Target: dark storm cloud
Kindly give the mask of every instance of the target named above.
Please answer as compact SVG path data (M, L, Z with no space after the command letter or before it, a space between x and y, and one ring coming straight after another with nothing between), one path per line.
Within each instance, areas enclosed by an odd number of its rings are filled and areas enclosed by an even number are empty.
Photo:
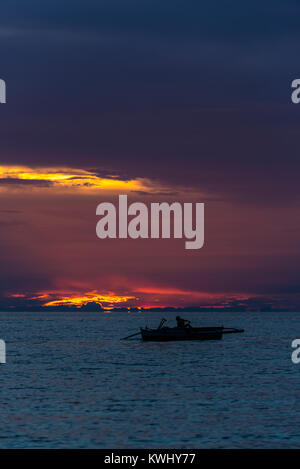
M38 180L30 179L32 180L27 179L27 180L23 179L13 178L1 178L0 181L0 186L28 186L45 187L49 187L54 184L50 181L44 180Z
M0 32L1 76L7 80L8 105L0 109L1 162L37 165L66 165L78 167L93 167L108 173L121 173L128 177L153 177L172 183L181 183L237 200L246 201L264 200L268 203L298 203L298 184L296 175L299 171L298 136L299 110L290 108L290 81L299 73L295 53L300 45L299 29L300 5L293 1L253 2L246 6L240 2L152 1L45 1L41 3L9 0L0 5Z

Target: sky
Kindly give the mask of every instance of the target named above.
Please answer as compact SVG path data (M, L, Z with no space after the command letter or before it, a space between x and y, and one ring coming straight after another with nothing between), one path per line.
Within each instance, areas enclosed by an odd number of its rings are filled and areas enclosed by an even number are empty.
M299 141L300 107L291 103L291 81L299 77L300 23L300 4L295 0L238 2L234 1L83 0L27 0L2 0L0 7L0 77L7 83L7 104L0 107L0 309L43 309L93 307L97 305L107 311L117 308L196 307L241 310L282 309L296 311L300 309L299 180ZM116 201L119 194L127 194L130 201L205 202L205 245L198 251L185 251L182 240L99 240L96 236L96 206L103 201Z

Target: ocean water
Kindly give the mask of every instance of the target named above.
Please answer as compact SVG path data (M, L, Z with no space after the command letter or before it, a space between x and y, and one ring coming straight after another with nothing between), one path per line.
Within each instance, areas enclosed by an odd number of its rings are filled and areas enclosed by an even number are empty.
M300 313L198 313L184 314L195 326L220 325L245 328L245 334L225 335L222 341L153 343L143 343L138 337L124 342L120 338L133 332L145 324L157 326L162 314L152 313L143 314L89 313L54 314L36 313L0 313L1 337L7 343L7 363L0 365L1 407L0 448L300 448L300 366L291 362L291 340L300 337ZM175 315L167 314L171 325Z

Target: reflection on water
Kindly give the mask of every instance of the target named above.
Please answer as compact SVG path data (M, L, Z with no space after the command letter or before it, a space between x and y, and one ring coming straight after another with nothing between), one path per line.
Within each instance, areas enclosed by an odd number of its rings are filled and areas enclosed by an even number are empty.
M137 338L123 342L118 339L133 332L141 325L157 325L162 314L103 314L99 313L45 314L0 313L1 337L7 343L7 365L0 365L1 395L1 414L0 447L5 448L60 448L148 448L213 448L300 447L299 425L300 421L299 387L300 383L300 365L294 365L291 360L291 343L294 338L300 338L300 314L282 313L193 313L188 316L195 325L221 325L245 328L245 333L224 336L223 341L170 343L143 343ZM175 315L169 314L169 318L173 320Z

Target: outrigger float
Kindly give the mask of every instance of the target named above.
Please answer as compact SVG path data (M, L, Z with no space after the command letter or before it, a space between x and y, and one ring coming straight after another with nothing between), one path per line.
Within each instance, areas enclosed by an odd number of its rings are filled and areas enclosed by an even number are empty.
M244 329L230 328L226 328L222 326L218 327L183 327L185 328L177 327L163 327L163 323L167 321L163 319L157 329L152 329L147 327L141 328L139 332L123 338L124 340L141 334L142 341L162 341L203 340L222 340L223 334L236 333L240 333L244 332Z

